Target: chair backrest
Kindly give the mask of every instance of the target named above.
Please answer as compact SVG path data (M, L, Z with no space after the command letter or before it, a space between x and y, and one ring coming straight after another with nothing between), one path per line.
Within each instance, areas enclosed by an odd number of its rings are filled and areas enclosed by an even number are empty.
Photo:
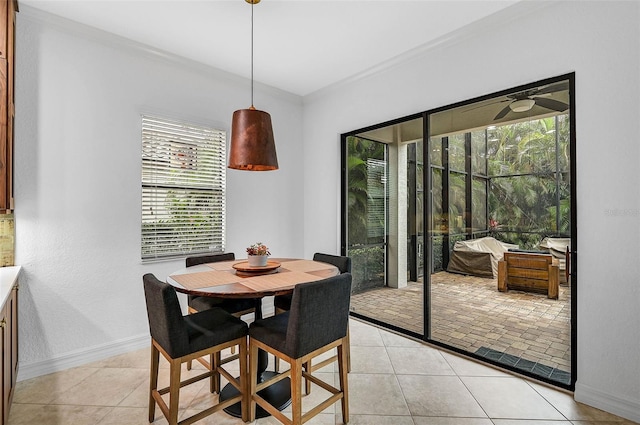
M299 284L294 287L286 337L285 353L295 358L305 355L336 340L346 336L349 316L352 277L350 273L344 273L339 275L318 281Z
M186 267L189 267L201 264L224 261L228 261L235 260L235 256L233 252L227 253L221 253L211 254L200 256L188 257L185 259L185 263Z
M331 264L337 267L340 271L340 273L351 273L351 258L346 256L340 256L328 254L320 253L315 253L313 259L315 261L319 261Z
M143 280L149 325L151 335L168 354L174 358L180 357L189 351L189 342L187 328L182 313L175 289L170 285L157 279L153 274L149 273L143 276Z

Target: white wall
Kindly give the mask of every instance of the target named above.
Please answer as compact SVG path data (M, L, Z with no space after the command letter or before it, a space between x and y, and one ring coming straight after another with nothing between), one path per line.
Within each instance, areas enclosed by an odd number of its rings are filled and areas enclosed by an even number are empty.
M518 4L491 18L463 30L399 61L337 86L306 97L304 105L305 179L305 250L308 254L318 245L339 251L339 231L327 233L324 229L338 229L340 209L339 135L345 132L523 84L575 71L576 75L577 167L577 220L578 232L577 285L578 343L576 399L640 422L640 208L638 163L640 158L640 2L558 2Z
M575 70L576 74L578 245L578 379L575 398L640 422L640 284L640 224L639 129L640 103L640 10L638 2L524 2L389 66L305 98L303 109L298 98L257 85L256 106L272 113L281 170L267 173L228 172L228 249L240 255L247 244L260 240L269 243L276 255L310 257L314 251L339 252L340 133ZM153 112L229 128L232 111L247 107L249 82L223 73L147 53L120 40L41 14L23 5L18 16L16 100L16 262L25 267L20 294L20 380L135 346L146 346L147 327L140 275L150 271L162 278L183 264L180 260L142 265L139 260L140 189L140 113ZM261 190L252 185L264 181L270 190Z
M17 16L15 174L16 262L24 267L20 295L20 380L148 344L148 329L141 276L148 271L161 278L184 265L183 260L143 264L140 260L140 239L141 113L153 113L229 129L233 110L250 107L250 81L149 51L98 31L65 21L24 6ZM243 257L245 247L259 240L268 244L274 256L295 257L303 251L302 168L302 105L299 97L256 84L256 107L271 112L281 170L258 173L227 170L227 249Z

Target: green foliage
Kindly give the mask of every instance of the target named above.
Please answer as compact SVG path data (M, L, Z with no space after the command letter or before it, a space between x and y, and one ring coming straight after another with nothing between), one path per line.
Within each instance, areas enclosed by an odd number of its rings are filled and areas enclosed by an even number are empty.
M469 225L474 231L473 237L489 234L503 241L517 244L524 249L536 249L543 236L568 235L571 227L569 166L570 162L569 114L552 117L473 131L471 135L472 171L471 223L466 223L466 176L464 172L464 133L449 136L449 160L454 169L449 171L449 206L443 206L442 181L442 169L434 166L430 169L433 187L430 193L432 202L431 225L436 231L449 230L451 247L455 241L467 237L466 230ZM384 284L385 253L383 248L386 217L375 213L372 208L381 195L380 189L371 178L370 159L385 161L385 145L353 136L347 140L348 156L347 165L348 248L354 271L354 292ZM432 247L427 248L426 253L431 255L435 270L443 268L442 237L436 237ZM434 164L441 164L442 139L434 138L429 141L429 155ZM490 230L490 220L497 222Z
M569 118L567 114L556 117L547 118L497 127L489 136L488 152L490 184L489 195L489 218L497 221L500 225L501 232L495 236L509 237L508 242L516 243L522 247L530 248L547 235L566 234L570 231L570 185L562 179L568 177L569 157ZM531 239L537 239L535 244Z
M352 293L358 293L372 288L385 286L385 260L385 251L383 246L356 247L349 248L348 254L351 258L352 262Z
M205 193L200 190L168 190L161 207L157 212L158 218L142 222L142 239L141 250L143 258L159 256L178 252L184 254L203 252L222 248L215 245L212 232L212 228L221 228L224 224L222 215L214 212L215 202L210 193Z
M371 160L378 161L384 161L386 156L386 145L354 137L350 137L347 141L348 157L347 163L348 181L347 193L348 219L348 254L352 260L352 274L353 278L352 291L356 293L377 286L384 286L384 279L385 255L383 243L386 233L386 218L383 213L386 209L382 203L386 203L386 181L381 181L386 175L386 171L380 176L380 167L372 166Z
M265 255L271 255L271 254L268 247L261 242L257 242L246 248L246 251L247 255L254 255L258 256Z
M374 197L376 188L370 186L370 172L368 159L385 160L385 145L351 136L347 141L348 151L347 171L348 173L347 204L349 212L348 217L348 237L349 245L359 244L363 245L381 242L384 236L385 224L385 217L377 215L372 208L379 200ZM382 202L385 201L383 192ZM372 236L377 234L378 237Z

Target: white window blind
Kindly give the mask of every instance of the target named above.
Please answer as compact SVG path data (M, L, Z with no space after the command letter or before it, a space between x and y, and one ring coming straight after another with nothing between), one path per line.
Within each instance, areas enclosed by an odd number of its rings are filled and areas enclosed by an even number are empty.
M143 260L175 257L198 253L225 251L226 133L221 130L150 116L142 116L142 213L141 256Z
M387 161L373 158L367 158L366 162L367 170L367 225L368 237L373 238L380 237L384 237L386 233L388 193L387 176Z

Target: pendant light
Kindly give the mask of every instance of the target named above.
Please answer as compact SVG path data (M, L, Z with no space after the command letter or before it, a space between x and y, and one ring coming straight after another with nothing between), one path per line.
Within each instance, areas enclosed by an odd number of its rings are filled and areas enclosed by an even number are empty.
M261 0L244 0L251 5L251 105L249 109L243 109L235 111L232 118L230 152L228 168L250 171L265 171L278 169L278 165L272 126L270 114L264 111L257 110L253 105L253 5L259 3Z

